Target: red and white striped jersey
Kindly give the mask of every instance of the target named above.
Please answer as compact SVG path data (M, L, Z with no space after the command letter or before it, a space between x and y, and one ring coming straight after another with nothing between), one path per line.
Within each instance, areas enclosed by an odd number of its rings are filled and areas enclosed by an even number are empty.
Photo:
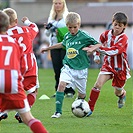
M125 71L129 70L129 65L127 59L127 53L126 53L128 45L128 40L127 36L123 33L117 36L112 35L112 30L108 30L103 33L102 33L100 37L100 41L103 45L103 46L99 48L101 54L102 52L105 56L104 57L104 63L103 65L107 66L113 70L119 69L120 70Z
M17 42L11 37L7 35L0 35L0 67L0 93L5 94L21 94L22 97L20 99L23 97L25 97L25 95L22 83L23 78L22 77L20 70L20 61L23 53L22 49L18 46Z
M14 38L19 44L22 48L24 52L24 57L22 61L20 62L22 63L21 67L21 71L24 77L25 76L32 76L37 74L37 72L32 72L30 74L29 70L33 69L33 67L35 67L35 71L37 70L36 60L33 50L33 41L38 33L39 30L36 24L29 21L28 26L21 26L23 27L16 26L9 29L8 28L7 34Z

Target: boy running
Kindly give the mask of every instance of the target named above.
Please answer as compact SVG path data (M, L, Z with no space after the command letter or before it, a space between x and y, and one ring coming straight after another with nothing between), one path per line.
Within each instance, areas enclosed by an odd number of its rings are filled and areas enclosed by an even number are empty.
M128 38L124 32L126 28L127 24L127 17L124 13L120 12L118 12L114 14L112 20L112 29L110 30L108 30L101 34L100 39L101 44L102 42L102 47L99 48L99 52L103 54L104 54L104 62L101 69L93 88L92 89L90 93L90 97L88 102L90 106L91 112L87 115L90 116L94 110L95 105L100 93L100 91L102 87L107 81L111 79L112 81L112 86L113 86L115 90L114 92L115 94L118 98L118 103L117 101L118 107L118 108L122 108L124 106L126 97L126 91L124 88L126 81L130 76L129 71L130 71L127 59L127 53L126 53L128 45ZM87 52L92 52L93 48L93 47L89 48L85 48L83 49L89 51ZM99 62L97 59L96 62Z
M55 118L59 118L62 114L62 108L64 96L64 93L65 87L70 85L71 86L78 89L78 98L85 99L86 95L86 87L88 72L88 68L90 64L89 58L86 51L82 50L85 47L92 45L94 45L93 50L95 50L102 45L98 43L98 42L87 33L86 32L79 29L81 24L81 20L80 15L74 12L71 12L67 15L66 20L66 24L68 28L69 32L65 35L63 42L49 47L47 48L42 48L41 51L42 53L48 50L50 50L58 48L65 48L66 50L66 54L63 61L64 66L63 67L61 71L60 77L60 81L58 87L58 89L56 93L56 109L55 113L50 117Z

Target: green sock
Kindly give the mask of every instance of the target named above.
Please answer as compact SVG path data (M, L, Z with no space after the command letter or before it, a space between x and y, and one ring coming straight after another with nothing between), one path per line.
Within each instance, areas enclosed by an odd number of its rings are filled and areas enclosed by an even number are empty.
M64 98L64 92L58 92L57 90L56 95L56 112L63 114L62 113L62 106Z

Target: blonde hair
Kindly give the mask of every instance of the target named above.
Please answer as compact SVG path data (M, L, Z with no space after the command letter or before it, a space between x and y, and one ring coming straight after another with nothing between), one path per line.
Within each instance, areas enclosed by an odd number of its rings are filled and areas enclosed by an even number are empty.
M5 8L7 9L3 9L3 13L4 12L9 16L10 20L10 24L14 23L17 18L17 14L15 10L11 8Z
M74 12L69 12L68 15L67 14L65 21L67 26L67 24L74 24L78 23L81 24L81 18L79 14Z
M68 9L66 3L66 1L65 0L61 0L61 1L63 4L63 9L59 14L61 20L64 16L65 18L68 13ZM51 9L49 17L51 20L55 20L57 14L54 7L54 2L55 4L56 0L53 0L53 4Z
M9 16L5 13L0 10L0 34L2 32L6 32L8 30L9 24Z

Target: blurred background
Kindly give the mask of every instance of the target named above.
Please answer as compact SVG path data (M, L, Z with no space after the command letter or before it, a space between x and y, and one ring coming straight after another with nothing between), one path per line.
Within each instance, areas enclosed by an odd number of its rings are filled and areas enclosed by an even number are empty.
M66 0L66 1L69 11L73 11L79 13L81 16L82 21L81 28L89 32L94 38L98 40L101 33L110 28L111 18L114 13L118 11L120 11L126 13L129 19L128 24L128 26L125 32L127 35L129 39L129 44L127 52L128 54L128 58L131 69L133 69L133 0ZM1 10L7 7L9 7L14 8L17 12L18 13L19 25L22 25L21 20L22 16L27 16L31 21L36 23L38 25L39 29L39 33L35 40L34 39L33 45L34 51L37 58L39 68L52 68L51 58L50 57L49 53L46 53L42 56L39 52L40 47L49 45L48 39L45 35L44 32L43 23L47 22L48 16L51 8L52 2L52 0L0 0L0 8ZM98 65L93 62L93 58L92 56L91 68L99 68L102 64Z

